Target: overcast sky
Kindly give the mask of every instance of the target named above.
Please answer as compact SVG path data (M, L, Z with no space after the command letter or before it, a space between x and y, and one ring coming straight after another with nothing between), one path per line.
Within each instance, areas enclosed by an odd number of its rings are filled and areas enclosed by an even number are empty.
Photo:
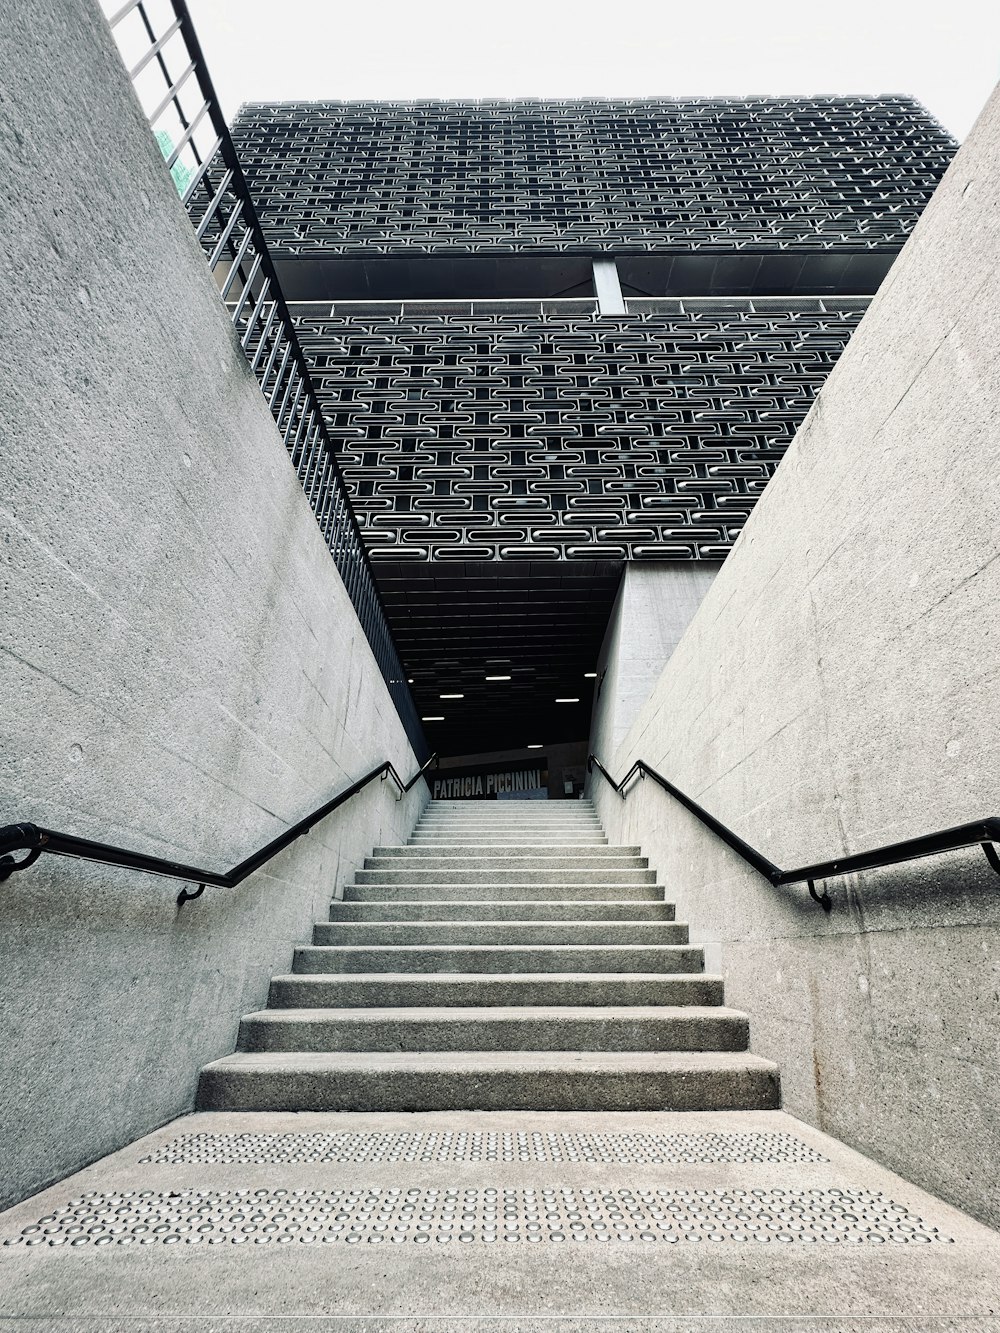
M802 95L893 92L915 95L958 139L964 137L1000 75L1000 0L705 0L480 0L190 0L190 7L227 117L244 101L437 97Z

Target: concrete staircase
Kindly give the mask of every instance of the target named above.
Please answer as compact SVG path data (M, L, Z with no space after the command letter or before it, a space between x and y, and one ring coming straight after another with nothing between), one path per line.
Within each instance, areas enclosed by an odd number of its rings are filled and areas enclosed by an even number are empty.
M638 847L610 847L589 802L433 802L428 806L407 847L378 848L314 932L313 944L295 949L292 974L273 978L268 1008L242 1020L237 1053L203 1069L198 1102L202 1110L698 1110L765 1109L778 1105L778 1074L774 1064L747 1053L748 1017L723 1006L722 977L705 975L702 949L693 946Z

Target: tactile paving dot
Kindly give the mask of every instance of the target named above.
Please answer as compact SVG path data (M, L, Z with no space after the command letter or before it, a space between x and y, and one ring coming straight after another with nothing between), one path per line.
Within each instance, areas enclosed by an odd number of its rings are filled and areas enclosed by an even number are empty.
M349 1163L376 1162L458 1162L607 1163L616 1165L741 1163L824 1162L828 1159L794 1136L783 1133L675 1133L594 1134L565 1132L492 1131L458 1132L417 1132L242 1134L195 1133L182 1135L140 1160L144 1162L204 1164L220 1163L277 1164L324 1162Z
M705 1243L722 1242L861 1245L953 1243L952 1239L882 1194L858 1189L739 1189L453 1188L431 1189L266 1189L94 1192L72 1200L3 1242L5 1246L85 1246L358 1243Z

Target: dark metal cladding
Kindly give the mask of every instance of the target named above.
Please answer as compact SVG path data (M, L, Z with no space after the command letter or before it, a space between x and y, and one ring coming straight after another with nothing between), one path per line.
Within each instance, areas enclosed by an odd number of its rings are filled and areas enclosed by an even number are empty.
M741 300L673 301L674 313L663 312L664 302L630 302L631 313L607 319L567 301L562 312L450 314L445 306L412 315L406 307L295 307L298 331L358 520L377 567L379 560L603 559L721 559L726 555L867 306L867 300Z
M587 733L600 648L623 565L632 560L723 561L954 154L951 137L910 97L253 104L242 109L233 132L406 672L439 751L448 755L578 739Z
M242 109L233 127L233 138L275 257L285 254L467 251L583 250L588 253L691 249L900 249L954 153L954 142L920 105L906 96L735 100L579 100L379 103L371 102L252 104Z

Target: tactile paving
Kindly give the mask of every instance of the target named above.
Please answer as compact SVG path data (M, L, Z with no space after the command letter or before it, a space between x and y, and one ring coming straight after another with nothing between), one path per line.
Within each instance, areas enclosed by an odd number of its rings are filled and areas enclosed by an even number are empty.
M264 1134L253 1132L233 1134L195 1133L179 1136L140 1160L144 1162L200 1164L235 1163L258 1164L396 1162L492 1162L658 1164L825 1162L826 1158L796 1137L783 1133L667 1133L594 1134L557 1131L518 1132L486 1131L303 1133Z
M74 1246L411 1243L719 1243L723 1242L864 1245L951 1243L951 1238L881 1193L857 1189L615 1189L554 1187L522 1189L452 1187L431 1189L268 1189L95 1192L73 1199L4 1241L5 1246Z

